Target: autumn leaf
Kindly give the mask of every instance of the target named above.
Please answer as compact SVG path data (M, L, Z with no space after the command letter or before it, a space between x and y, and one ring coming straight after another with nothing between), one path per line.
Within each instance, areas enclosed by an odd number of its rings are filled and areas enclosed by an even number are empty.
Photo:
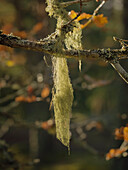
M13 33L15 34L13 35L21 37L22 38L26 38L27 37L27 33L24 31L18 31Z
M123 140L124 138L124 131L123 133L124 127L120 127L122 128L116 128L115 131L115 138L119 140Z
M88 19L92 17L92 15L86 13L82 13L77 19L77 21L83 20L84 19Z
M0 46L0 51L6 51L11 53L12 51L13 53L13 49L9 47L5 46Z
M7 34L11 32L12 32L13 28L13 25L11 24L7 24L2 27L2 31Z
M115 157L119 157L124 151L125 153L125 149L110 149L110 150L106 155L106 160L109 160Z
M23 96L19 96L15 98L16 103L17 102L21 102L25 100L25 97Z
M104 25L108 23L107 17L104 17L103 14L99 14L101 15L94 16L93 20L97 27L104 27Z
M13 67L15 65L14 61L10 60L9 59L6 63L7 66L9 67Z
M124 135L124 141L128 142L128 127L124 127L124 131L123 129Z
M17 102L28 102L29 103L37 101L36 100L36 96L30 96L26 97L21 95L21 96L16 97L15 100Z
M92 15L85 13L83 13L75 20L79 21L84 19L88 19L92 17ZM79 13L77 13L73 10L72 9L69 15L71 18L72 19L74 19L77 15Z
M55 126L55 124L54 120L50 119L41 123L41 127L45 130L49 130L51 128Z
M69 13L70 18L73 19L77 16L78 12L77 14L74 10L71 10Z
M96 25L98 27L104 27L104 25L108 23L107 17L104 17L103 14L98 15L93 17L93 16L93 15L85 13L83 13L75 20L80 21L84 19L88 19L88 20L85 24L81 24L81 29L85 28L86 27L93 21ZM72 10L69 15L71 19L74 19L76 17L78 13L77 13L73 10ZM93 18L93 20L90 19L92 16Z
M106 155L106 160L110 160L111 158L115 157L115 149L110 149L110 150Z
M32 86L30 84L27 88L28 95L31 95L32 94L34 90Z
M43 22L40 22L36 24L32 29L31 33L34 34L40 31L43 27Z
M45 97L49 96L50 90L48 86L44 87L41 93L41 97L43 98L47 98Z

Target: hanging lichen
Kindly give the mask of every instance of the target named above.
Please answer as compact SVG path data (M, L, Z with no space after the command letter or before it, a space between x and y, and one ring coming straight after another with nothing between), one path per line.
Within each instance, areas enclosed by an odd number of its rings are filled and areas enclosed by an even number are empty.
M55 114L56 131L56 135L59 140L66 146L69 147L70 135L70 116L72 104L73 98L73 91L72 86L70 82L70 79L68 75L68 69L66 59L62 58L54 58L53 64L55 61L54 68L54 79L55 89L56 91L54 96L53 97L54 110Z
M68 16L67 11L62 7L58 1L59 0L47 0L47 6L46 11L49 12L49 15L52 16L57 19L57 24L56 33L57 31L56 43L54 49L57 53L53 58L52 60L53 66L53 72L54 88L54 92L52 100L53 101L55 117L56 129L56 135L57 137L63 144L69 148L70 138L70 123L71 111L73 99L73 89L70 81L68 68L66 59L65 58L63 51L64 48L69 49L75 49L79 50L82 48L81 43L81 31L79 23L77 22L72 23L63 27L70 19Z

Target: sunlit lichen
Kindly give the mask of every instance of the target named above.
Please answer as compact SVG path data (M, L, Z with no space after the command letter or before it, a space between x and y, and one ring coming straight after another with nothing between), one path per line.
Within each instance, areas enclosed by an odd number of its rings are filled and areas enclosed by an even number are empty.
M58 35L54 49L57 53L56 56L54 56L52 60L53 66L53 70L54 88L53 101L55 117L56 129L56 135L59 140L66 146L69 148L70 138L70 121L71 111L73 99L73 90L72 85L70 81L68 68L67 63L67 62L63 53L63 49L75 49L79 50L82 49L81 40L81 30L80 25L78 22L74 22L69 24L67 24L70 19L66 10L61 6L59 1L57 0L47 0L47 6L46 11L49 12L49 15L52 16L57 19L57 24L56 31Z
M56 132L57 137L65 146L69 147L70 135L70 118L71 110L73 99L73 91L69 76L68 71L67 63L65 58L55 58L53 59L54 67L54 78L55 90L55 94L53 97L54 110L55 114Z

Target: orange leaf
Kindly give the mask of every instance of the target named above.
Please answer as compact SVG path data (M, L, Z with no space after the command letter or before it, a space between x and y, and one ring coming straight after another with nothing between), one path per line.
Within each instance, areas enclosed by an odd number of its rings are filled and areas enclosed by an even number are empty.
M124 131L123 129L124 135L124 140L128 142L128 127L124 127Z
M106 155L106 160L110 160L111 158L118 157L124 152L125 152L125 149L110 149L110 150Z
M116 149L115 156L116 157L120 156L124 151L125 153L125 149Z
M108 160L114 157L115 157L115 149L110 149L110 150L106 155L106 160Z
M45 87L44 87L41 93L41 97L44 98L45 98L49 95L50 91L49 87L47 86Z
M83 20L84 19L88 19L92 17L92 15L86 13L82 13L77 19L77 21Z
M15 98L16 103L17 102L21 102L25 101L25 97L23 96L19 96Z
M26 38L27 37L27 33L24 31L18 31L13 33L15 34L13 35L21 37L22 38Z
M101 15L94 16L93 20L97 27L104 27L104 25L108 23L107 17L104 17L103 14L99 14Z
M25 98L25 101L29 103L37 101L36 100L36 96L33 96L29 97L29 96Z
M74 10L71 10L69 13L70 18L73 19L77 16L78 12L77 14Z
M51 128L55 125L54 120L50 119L50 120L42 122L41 125L41 127L45 130L47 130Z
M19 96L15 98L15 101L18 102L28 102L29 103L37 101L36 100L36 96L30 96L32 97L27 96L29 97Z
M12 32L13 28L13 25L11 24L7 24L2 27L3 32L7 34L11 32Z
M123 129L124 131L124 127L120 127L122 128L116 128L115 131L115 135L116 139L121 140L119 139L124 139L124 134Z
M0 46L0 51L5 51L12 52L14 50L12 48L5 46Z
M33 88L30 84L27 88L28 95L31 95L32 94L34 89Z
M41 22L37 23L34 27L33 26L32 33L34 33L34 34L40 31L43 27L43 23Z

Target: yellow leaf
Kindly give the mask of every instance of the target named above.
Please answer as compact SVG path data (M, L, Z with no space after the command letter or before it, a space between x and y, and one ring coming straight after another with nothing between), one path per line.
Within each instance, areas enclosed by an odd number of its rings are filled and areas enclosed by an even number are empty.
M73 10L71 10L69 14L70 18L73 19L77 16L77 13Z
M6 63L7 66L9 67L13 67L15 64L12 60L8 60Z
M84 19L88 19L92 17L92 15L85 13L83 13L75 20L79 21ZM73 10L72 9L69 15L71 19L73 19L79 14L77 13Z

